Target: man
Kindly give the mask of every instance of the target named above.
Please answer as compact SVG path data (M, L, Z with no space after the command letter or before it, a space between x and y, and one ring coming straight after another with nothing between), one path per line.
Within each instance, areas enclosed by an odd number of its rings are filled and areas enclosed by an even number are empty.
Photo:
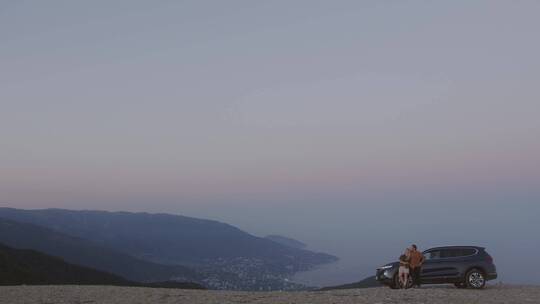
M412 245L411 245L409 265L412 279L412 283L413 287L419 287L421 286L421 282L420 278L421 270L422 265L425 259L423 255L420 251L417 250L417 246L414 244Z

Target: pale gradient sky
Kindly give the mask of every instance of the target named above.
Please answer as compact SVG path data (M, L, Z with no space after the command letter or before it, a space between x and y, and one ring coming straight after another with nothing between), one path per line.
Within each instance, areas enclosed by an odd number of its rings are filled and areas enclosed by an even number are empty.
M257 234L280 233L300 238L317 247L344 256L358 256L361 252L370 257L358 272L366 272L395 255L393 251L413 239L420 243L482 243L498 252L509 280L521 280L515 266L504 264L507 247L532 246L517 268L535 261L540 252L538 237L540 209L540 17L540 1L244 1L22 1L0 0L0 204L23 208L64 208L170 212L223 220ZM409 227L414 237L395 235L404 226ZM402 213L423 218L415 224L403 219ZM426 233L437 226L446 233ZM389 224L379 228L381 218ZM540 273L529 276L540 281Z

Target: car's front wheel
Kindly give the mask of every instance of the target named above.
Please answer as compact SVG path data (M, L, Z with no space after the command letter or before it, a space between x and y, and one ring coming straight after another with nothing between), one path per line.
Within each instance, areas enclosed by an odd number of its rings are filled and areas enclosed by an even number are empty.
M397 273L396 273L393 278L391 283L388 286L392 289L399 289L400 287L399 277Z
M392 281L394 281L388 286L392 289L408 289L412 287L412 278L409 274L408 278L407 283L406 281L405 286L400 282L399 275L397 274L395 274Z
M477 269L471 269L466 275L466 286L470 288L477 289L485 288L486 280L483 272Z

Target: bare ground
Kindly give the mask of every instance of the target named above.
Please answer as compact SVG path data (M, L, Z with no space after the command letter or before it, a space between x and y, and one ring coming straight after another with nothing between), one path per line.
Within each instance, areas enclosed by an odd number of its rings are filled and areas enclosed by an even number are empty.
M386 288L377 288L342 290L318 292L245 292L211 291L119 287L101 286L28 286L0 287L0 304L60 304L64 303L83 304L102 303L106 304L167 303L211 304L242 303L293 303L297 304L336 303L353 303L357 304L370 303L377 304L404 303L449 304L513 303L525 304L530 303L540 303L540 286L512 286L494 285L482 290L463 290L447 286L405 290L393 290Z

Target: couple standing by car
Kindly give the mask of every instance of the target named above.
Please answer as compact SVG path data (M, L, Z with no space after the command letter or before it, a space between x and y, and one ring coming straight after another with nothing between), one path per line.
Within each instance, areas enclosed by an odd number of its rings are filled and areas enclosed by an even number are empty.
M405 252L400 256L399 261L399 273L398 271L400 287L402 288L415 287L421 287L421 282L420 278L422 265L425 259L422 253L420 252L415 244L414 244L407 248L406 248ZM411 279L412 283L409 283L409 279Z

